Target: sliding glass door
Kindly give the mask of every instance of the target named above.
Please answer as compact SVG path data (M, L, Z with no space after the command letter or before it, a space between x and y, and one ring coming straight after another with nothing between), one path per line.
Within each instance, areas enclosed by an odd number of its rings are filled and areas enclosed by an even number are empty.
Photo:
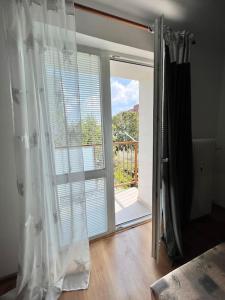
M83 137L82 149L83 153L85 177L85 187L88 233L90 238L97 237L108 233L114 230L113 226L114 222L111 207L113 203L112 183L110 179L111 161L111 155L109 138L110 138L107 128L110 128L111 122L107 119L108 111L110 107L107 102L108 97L107 82L107 61L100 51L90 51L79 50L78 55L79 87L80 91L81 122Z
M112 162L111 131L111 123L108 116L111 117L110 108L110 80L108 66L109 64L108 57L100 51L84 48L79 50L78 55L79 86L80 90L81 114L81 120L83 136L83 153L85 173L85 185L86 195L87 215L88 233L90 238L100 236L114 231L114 211L113 207L114 203L113 185Z
M52 61L54 54L47 51L44 53L47 66L47 74L50 84L48 88L50 121L55 129L54 136L55 175L55 180L59 201L60 220L63 230L63 246L67 243L68 230L71 211L68 205L71 193L75 195L74 199L83 199L83 190L81 186L84 170L85 182L85 195L86 201L81 205L86 205L86 216L82 215L78 205L75 202L73 208L78 221L86 218L89 238L94 238L101 236L114 230L113 224L114 224L113 216L109 216L110 212L114 212L109 203L113 203L112 184L110 180L111 160L110 143L106 140L111 141L109 128L111 123L107 121L107 115L111 114L106 110L111 108L107 103L108 98L110 102L110 95L106 98L107 90L107 81L103 78L109 78L106 73L107 71L107 64L100 52L79 50L77 59L68 52L61 56L62 65L65 59L69 61L61 75L58 71L57 67ZM80 101L80 105L76 107L75 102L65 106L59 99L69 98L79 97ZM78 95L73 94L74 77L74 73L79 83L79 88ZM81 126L82 136L77 136L78 129L77 126ZM76 64L78 67L78 74L76 73ZM54 92L58 90L60 95ZM81 146L78 139L82 141Z
M85 179L85 194L86 198L87 220L89 238L107 232L107 210L106 187L104 136L103 129L102 107L101 76L101 67L100 56L82 52L78 52L78 61L80 102L81 111L82 141L82 147L84 163Z

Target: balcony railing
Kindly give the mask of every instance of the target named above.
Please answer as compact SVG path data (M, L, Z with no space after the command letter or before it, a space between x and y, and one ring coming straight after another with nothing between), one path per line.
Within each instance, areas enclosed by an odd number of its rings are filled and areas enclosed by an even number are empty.
M122 188L133 186L137 186L138 184L138 141L123 141L121 142L113 142L114 164L114 186L115 188L124 187Z

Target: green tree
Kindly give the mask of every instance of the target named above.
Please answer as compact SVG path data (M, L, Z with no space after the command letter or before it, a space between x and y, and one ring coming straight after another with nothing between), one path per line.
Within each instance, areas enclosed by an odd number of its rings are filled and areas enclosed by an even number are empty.
M101 144L102 142L102 134L101 125L97 122L96 118L90 116L81 122L82 134L83 137L81 138L83 139L82 144L84 145L89 144L87 145L96 144Z
M129 111L125 111L127 112L121 112L113 116L112 123L113 137L113 141L121 141L132 140L132 137L134 140L138 140L138 136L139 132L138 127L139 120L139 116L137 112Z
M138 112L130 111L122 112L114 116L112 121L113 139L114 142L118 142L134 140L138 141L139 132L138 128L139 124L139 117ZM134 145L122 144L118 144L114 146L114 175L115 183L117 184L124 183L123 188L127 188L130 186L129 182L133 181L133 174L132 172L133 168L130 161L132 153L134 150ZM125 151L126 153L125 158L124 155Z

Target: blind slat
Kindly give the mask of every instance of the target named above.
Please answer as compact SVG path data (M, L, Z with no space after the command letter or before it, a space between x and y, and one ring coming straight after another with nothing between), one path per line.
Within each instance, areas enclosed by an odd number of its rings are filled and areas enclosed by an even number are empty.
M45 66L45 74L47 81L48 103L51 127L53 135L56 176L70 173L99 170L104 168L103 127L102 121L100 60L99 56L81 52L78 52L77 57L73 55L66 57L56 49L50 48L44 52ZM79 181L71 183L66 183L60 182L57 186L58 200L58 213L60 221L62 234L60 243L65 246L70 240L70 231L71 225L80 234L80 230L86 221L85 206L87 211L87 217L88 233L90 237L103 233L107 230L105 179L103 178L86 180L84 186ZM86 203L83 201L85 193Z

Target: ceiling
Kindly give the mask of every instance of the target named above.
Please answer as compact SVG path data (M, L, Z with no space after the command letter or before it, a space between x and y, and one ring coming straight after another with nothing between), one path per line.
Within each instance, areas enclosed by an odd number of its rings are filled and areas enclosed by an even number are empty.
M176 29L184 30L185 29L192 31L195 35L197 43L206 44L211 48L225 50L225 23L224 19L225 5L225 0L77 0L76 2L109 12L114 14L148 24L152 24L156 17L163 14L168 25Z

